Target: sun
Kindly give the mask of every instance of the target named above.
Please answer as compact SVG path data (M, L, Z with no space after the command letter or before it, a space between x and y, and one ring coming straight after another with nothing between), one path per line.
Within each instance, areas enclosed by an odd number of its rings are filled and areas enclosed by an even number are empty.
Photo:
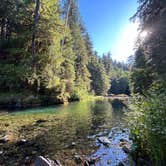
M123 27L122 31L119 35L119 37L117 43L115 43L115 45L112 51L112 53L115 59L118 59L118 61L126 61L129 56L134 54L134 49L135 43L139 33L138 31L139 23L130 23L132 22L129 23L125 26Z
M147 38L148 32L147 31L143 31L140 33L140 37L144 39L146 36Z

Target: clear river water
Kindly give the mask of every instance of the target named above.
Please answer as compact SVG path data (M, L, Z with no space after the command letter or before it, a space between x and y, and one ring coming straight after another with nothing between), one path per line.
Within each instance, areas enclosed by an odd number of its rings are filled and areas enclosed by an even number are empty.
M125 153L122 147L122 143L130 144L129 133L128 129L126 127L126 123L124 120L126 110L127 112L127 107L119 101L112 102L108 100L99 101L73 102L66 106L65 105L43 108L28 109L22 111L6 112L1 110L0 117L0 136L3 136L4 134L13 135L13 140L6 143L0 143L0 162L6 165L26 165L26 160L35 156L42 155L51 159L60 161L62 165L66 166L83 165L83 163L79 163L78 159L85 160L95 160L95 165L98 166L119 166L117 165L133 166L134 164L126 152ZM101 137L109 140L110 144L106 146L105 144L100 141ZM20 139L22 142L18 143Z

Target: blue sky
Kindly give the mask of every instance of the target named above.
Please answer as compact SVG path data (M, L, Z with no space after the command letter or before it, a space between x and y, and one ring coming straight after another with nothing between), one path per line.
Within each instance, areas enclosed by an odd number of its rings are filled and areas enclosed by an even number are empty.
M93 41L94 48L100 55L106 52L110 51L112 55L113 59L115 59L119 61L126 61L127 57L133 54L133 44L137 35L137 31L138 25L137 23L130 23L129 19L136 11L138 4L137 5L137 0L78 0L79 4L80 12L82 16L87 29L91 37L92 43Z

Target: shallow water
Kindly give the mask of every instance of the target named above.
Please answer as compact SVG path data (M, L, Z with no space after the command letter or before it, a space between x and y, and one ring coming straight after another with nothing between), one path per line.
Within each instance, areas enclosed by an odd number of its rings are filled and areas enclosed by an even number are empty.
M133 164L126 153L125 154L119 144L122 138L130 142L128 137L130 132L125 128L124 113L127 109L124 105L118 102L113 104L107 100L103 101L98 101L78 102L72 103L66 106L60 106L45 108L30 109L22 111L10 112L9 113L0 115L0 124L1 126L0 131L1 135L5 133L12 133L16 139L6 144L0 144L0 150L4 153L0 155L0 162L9 165L23 165L26 157L34 157L38 155L42 155L54 160L57 159L64 165L69 166L76 165L74 156L78 155L86 157L97 157L101 158L96 163L97 166L108 166L106 165L116 166L120 162L127 166L132 166ZM97 141L97 138L103 136L107 136L112 143L108 146L104 146ZM25 139L29 142L24 145L18 146L17 141L22 138Z

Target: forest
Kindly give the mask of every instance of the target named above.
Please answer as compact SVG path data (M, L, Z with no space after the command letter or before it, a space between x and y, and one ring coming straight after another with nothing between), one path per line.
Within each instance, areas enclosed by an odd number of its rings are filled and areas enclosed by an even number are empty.
M124 94L130 97L129 111L125 113L128 127L130 130L133 143L131 150L131 155L138 165L164 166L166 163L166 73L166 0L138 0L139 5L135 14L130 18L132 22L139 22L139 34L135 46L135 55L129 55L127 63L115 61L110 52L101 55L94 49L92 40L80 13L77 0L34 0L1 0L0 5L0 107L14 109L53 105L66 103L74 101L80 101L97 96L101 96L108 97L114 95ZM8 128L7 122L1 119L3 115L0 118L2 124ZM140 158L144 161L141 165Z
M125 84L121 91L125 93L126 89L124 88L128 88L128 79L126 75L128 68L126 64L122 63L118 63L112 60L110 53L100 56L93 49L93 45L79 12L78 6L76 1L69 1L61 2L57 0L52 0L36 1L36 4L32 1L26 1L4 0L0 5L1 34L0 35L0 85L1 86L0 101L1 105L10 105L22 106L39 104L63 103L69 101L82 99L90 95L106 95L111 86L110 84L111 80L122 77L123 84ZM117 73L122 73L119 77Z

